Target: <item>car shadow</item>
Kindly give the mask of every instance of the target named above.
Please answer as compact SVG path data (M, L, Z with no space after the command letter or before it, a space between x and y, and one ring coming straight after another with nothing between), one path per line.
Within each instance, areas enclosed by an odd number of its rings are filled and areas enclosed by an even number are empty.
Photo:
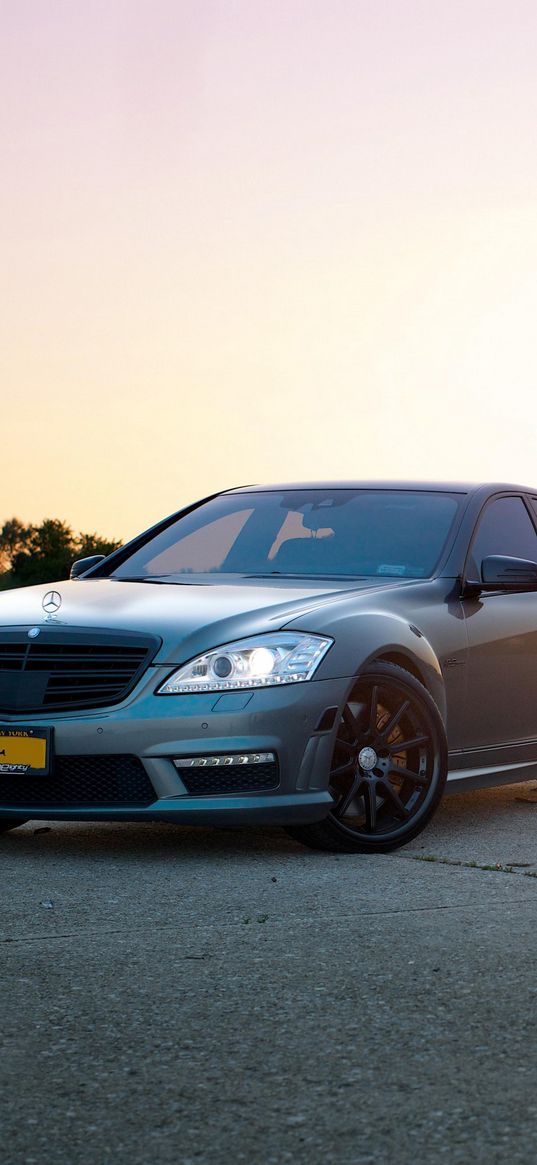
M19 859L48 854L57 860L83 858L92 861L150 863L166 861L190 861L203 858L251 862L254 858L291 857L305 861L369 861L368 855L336 855L311 850L294 840L280 827L193 827L173 823L137 822L67 822L34 820L17 829L0 836L0 850L4 856L11 854ZM537 866L537 783L530 783L451 794L445 797L433 821L412 843L384 857L431 855L471 862L482 857L499 862L520 861Z
M250 861L254 855L289 855L306 856L314 854L287 835L282 828L255 827L215 828L184 826L171 823L155 823L30 821L23 826L0 836L0 847L3 852L10 851L20 858L48 853L58 859L76 857L97 860L131 860L138 863L171 858L175 861L200 857L244 859Z

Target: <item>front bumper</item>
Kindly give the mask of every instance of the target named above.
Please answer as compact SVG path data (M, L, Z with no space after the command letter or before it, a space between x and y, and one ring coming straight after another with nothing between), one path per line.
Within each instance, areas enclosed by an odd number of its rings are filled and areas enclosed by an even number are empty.
M339 710L344 704L351 679L316 681L252 691L156 697L155 690L169 673L169 668L151 667L125 703L99 712L57 713L53 716L2 717L3 723L53 727L56 756L104 756L123 753L140 758L155 793L155 801L143 808L119 806L36 804L2 804L0 776L0 816L6 818L93 820L171 820L190 824L229 825L248 823L288 824L321 820L328 814L332 801L327 785ZM245 791L237 794L192 795L187 791L173 760L204 755L234 754L247 752L274 752L278 759L280 781L275 789L262 793Z

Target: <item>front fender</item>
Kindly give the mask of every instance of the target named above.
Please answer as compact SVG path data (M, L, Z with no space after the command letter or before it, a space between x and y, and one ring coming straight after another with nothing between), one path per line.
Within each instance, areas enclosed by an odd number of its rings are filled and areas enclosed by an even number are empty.
M323 631L334 637L334 644L323 661L316 676L319 680L346 677L351 679L367 670L372 661L380 657L391 658L402 666L408 661L409 670L417 674L434 699L445 723L447 714L445 686L440 662L429 640L420 630L399 614L370 610L357 613L341 614L339 618L324 624Z

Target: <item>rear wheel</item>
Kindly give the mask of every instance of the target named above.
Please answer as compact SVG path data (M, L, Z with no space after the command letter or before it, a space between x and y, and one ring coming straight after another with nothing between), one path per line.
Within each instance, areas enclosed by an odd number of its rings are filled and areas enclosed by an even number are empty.
M409 842L420 833L434 814L444 790L447 774L447 745L443 722L437 707L427 690L414 676L394 664L379 662L358 678L341 715L328 785L335 803L328 817L319 823L289 828L288 833L309 847L338 852L387 852Z
M8 831L24 824L25 824L27 819L17 818L16 819L10 818L0 818L0 833Z

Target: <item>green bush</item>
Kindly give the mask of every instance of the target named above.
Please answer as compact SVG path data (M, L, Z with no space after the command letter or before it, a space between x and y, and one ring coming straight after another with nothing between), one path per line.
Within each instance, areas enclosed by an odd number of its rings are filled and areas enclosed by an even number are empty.
M109 554L119 546L120 542L105 539L96 534L75 534L69 525L59 519L46 519L39 525L25 526L18 518L12 518L4 523L0 531L0 589L4 589L63 580L69 577L71 565L77 559L96 554Z

